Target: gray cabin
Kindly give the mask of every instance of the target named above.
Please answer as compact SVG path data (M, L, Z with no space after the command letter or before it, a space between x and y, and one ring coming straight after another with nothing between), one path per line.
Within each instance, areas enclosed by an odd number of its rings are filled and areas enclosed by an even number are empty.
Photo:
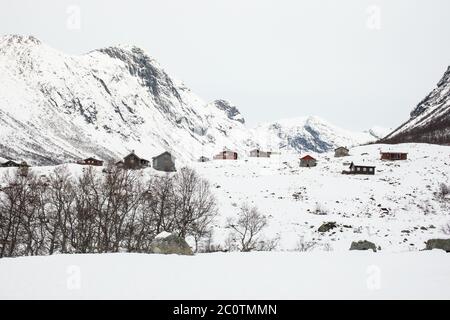
M255 157L270 158L270 157L272 153L269 151L263 151L259 149L255 149L250 151L250 157Z
M339 147L335 149L335 155L333 156L338 157L342 157L349 156L349 149L345 147Z
M300 159L300 167L315 167L317 164L317 160L311 156L310 155L306 155Z
M123 161L120 161L115 164L125 169L141 169L145 168L149 166L149 160L144 159L139 157L135 154L133 150L130 154L125 157L124 157Z
M157 156L152 158L153 160L153 167L155 170L169 172L174 172L176 171L175 164L175 160L173 156L168 152L167 151Z
M198 160L198 162L208 162L211 160L209 158L205 156L201 156Z

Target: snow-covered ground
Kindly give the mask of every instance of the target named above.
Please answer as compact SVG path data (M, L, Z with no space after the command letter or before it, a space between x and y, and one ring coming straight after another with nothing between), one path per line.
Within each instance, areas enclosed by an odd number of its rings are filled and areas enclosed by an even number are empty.
M267 253L227 253L201 254L193 256L126 254L78 255L58 255L47 257L0 258L0 299L13 299L17 298L34 299L236 299L407 299L450 299L450 254L439 251L428 252L384 253L358 252Z
M316 168L299 168L297 154L283 154L267 159L244 158L237 161L215 161L191 164L200 174L209 179L218 200L219 214L214 224L214 242L223 246L230 232L225 226L227 217L235 217L242 202L258 206L261 212L268 216L269 226L264 232L266 238L280 237L278 252L198 254L194 257L133 254L59 255L44 257L0 258L0 298L125 298L184 299L294 299L305 298L418 299L450 299L450 255L442 251L422 251L425 241L432 238L449 238L440 228L450 221L450 198L440 199L436 193L440 183L450 184L450 147L423 144L371 145L352 148L348 157L335 158L332 153L311 154L319 160ZM352 161L356 164L374 164L377 173L373 176L354 176L340 174ZM369 240L381 248L377 253L348 251L352 241ZM379 160L379 151L393 150L408 152L408 160L393 162ZM301 237L303 241L317 243L311 252L294 252ZM322 222L336 222L339 226L325 234L317 231ZM50 172L54 167L32 168L39 174ZM83 167L72 164L70 168L74 175L81 173ZM146 169L146 174L155 174L154 169ZM318 206L325 215L315 214Z
M214 223L213 242L223 247L230 233L226 226L227 217L236 217L243 202L257 206L268 218L268 227L263 231L266 239L279 238L278 251L291 251L296 249L299 240L316 243L314 251L332 250L337 251L348 251L352 241L367 240L375 243L384 252L402 252L422 250L426 240L434 238L450 238L441 231L442 226L450 222L450 199L440 199L436 193L441 183L450 184L450 147L424 144L373 145L351 148L349 157L335 158L333 153L310 154L319 160L316 168L299 168L299 155L285 153L268 158L243 158L239 160L217 160L204 163L193 162L189 164L210 181L218 202L219 213ZM341 175L352 161L356 164L376 165L376 175ZM380 160L380 150L408 152L408 160L393 162ZM339 227L325 233L320 233L316 230L325 222L336 222ZM55 167L33 167L37 174L46 174ZM72 163L69 167L75 176L82 172L83 167ZM162 174L150 168L145 170L147 175ZM14 169L0 168L0 177L3 171ZM324 214L315 214L318 207Z
M370 145L351 148L349 157L335 158L333 153L311 154L319 160L316 168L299 168L298 155L289 155L283 154L269 159L259 158L251 158L235 161L224 160L194 164L198 171L211 181L219 201L220 213L215 231L216 242L223 243L230 232L224 228L226 217L235 216L241 203L245 202L258 206L262 213L269 217L268 237L280 237L280 250L294 250L299 238L319 243L315 250L319 250L325 245L335 250L348 250L352 241L363 240L372 241L384 251L397 252L423 249L425 241L431 238L445 236L441 231L442 226L450 221L450 198L445 201L438 198L436 194L440 183L450 184L450 147L424 144L402 144L393 146L389 145ZM355 164L376 165L376 174L372 176L341 174L352 160ZM408 152L408 160L393 162L380 160L380 150ZM336 222L341 226L326 233L319 233L317 230L322 222ZM318 206L326 215L314 214Z

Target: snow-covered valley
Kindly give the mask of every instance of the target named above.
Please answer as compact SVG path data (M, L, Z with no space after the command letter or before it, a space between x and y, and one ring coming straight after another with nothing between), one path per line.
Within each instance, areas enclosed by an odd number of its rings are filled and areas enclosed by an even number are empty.
M173 255L117 254L87 255L59 255L44 257L0 258L0 299L209 299L395 299L450 299L450 255L442 251L424 252L387 253L357 252L336 253L320 252L284 253L267 252L249 253L224 253L202 254L191 257Z
M192 162L187 164L209 181L218 203L218 214L213 223L212 243L226 251L231 229L227 228L227 218L236 217L242 204L256 206L268 219L268 227L263 231L265 239L277 239L277 251L296 251L300 242L314 244L310 251L348 251L352 241L367 240L376 244L384 252L403 252L423 250L427 239L446 237L441 228L450 222L450 199L441 197L438 193L440 184L450 184L450 148L446 146L419 144L381 145L374 144L350 149L350 156L335 158L333 153L310 154L319 160L317 167L303 168L299 166L299 156L294 153L284 153L267 158L242 157L238 160L217 160L206 162ZM340 173L351 163L376 166L376 175L345 175ZM395 151L408 152L408 161L390 161L380 160L380 151ZM335 222L338 227L326 232L318 232L318 228L325 222ZM55 167L31 167L38 175L50 173ZM68 166L74 176L80 175L84 167L72 163ZM148 176L165 174L148 167L142 171ZM0 174L15 168L0 168Z

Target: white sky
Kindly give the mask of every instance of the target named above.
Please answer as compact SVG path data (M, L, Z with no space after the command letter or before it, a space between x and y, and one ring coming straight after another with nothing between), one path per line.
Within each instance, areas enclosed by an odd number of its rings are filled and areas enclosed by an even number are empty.
M32 34L48 44L67 53L82 53L98 48L118 44L135 44L144 48L165 67L169 73L184 81L191 89L207 101L222 98L229 100L238 106L250 125L282 118L317 115L337 125L350 129L366 129L374 125L395 127L407 119L411 110L436 84L450 63L450 1L446 0L245 0L143 0L120 1L112 0L39 0L2 0L0 15L0 33ZM73 4L80 8L80 30L74 18ZM380 11L380 29L375 28L377 24L376 11L367 8L375 5Z

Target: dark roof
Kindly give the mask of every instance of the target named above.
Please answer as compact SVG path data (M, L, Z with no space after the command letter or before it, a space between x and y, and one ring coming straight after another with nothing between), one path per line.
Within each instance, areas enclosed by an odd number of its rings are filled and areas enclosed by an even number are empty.
M335 150L335 151L339 149L344 149L348 151L350 150L346 147L340 146L341 147L337 147Z
M407 154L409 153L403 152L394 152L388 151L386 152L381 152L381 154Z
M167 151L164 152L157 156L151 158L153 159L158 158L166 154L167 154L172 157L171 153Z
M12 160L9 160L4 163L2 164L5 165L10 164L11 163L17 165L18 165L20 164Z
M99 161L103 161L98 159L97 159L93 157L89 157L89 158L84 159L84 161L90 160Z
M356 165L352 162L350 165L350 167L354 166L355 167L360 167L371 168L375 168L375 166L360 165Z
M133 152L131 152L131 153L124 157L124 159L126 159L132 156L136 157L138 160L143 161L149 162L149 160L142 158L141 158L138 156Z
M302 156L301 160L316 160L316 159L309 155L307 155L303 157Z

